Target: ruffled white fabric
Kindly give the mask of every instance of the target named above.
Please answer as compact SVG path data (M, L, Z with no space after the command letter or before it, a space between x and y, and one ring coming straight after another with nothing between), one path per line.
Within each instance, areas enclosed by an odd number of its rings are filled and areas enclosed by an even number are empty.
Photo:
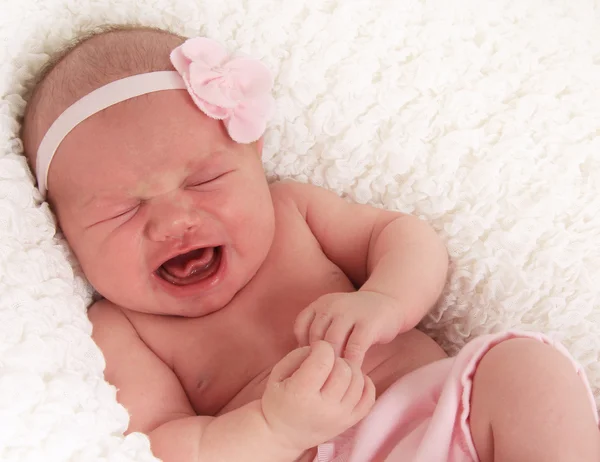
M68 262L66 247L54 236L54 224L46 206L40 206L17 136L28 83L55 50L80 32L106 22L137 23L166 27L189 36L206 35L244 53L261 58L275 74L276 115L267 133L264 162L270 178L290 177L323 185L352 199L413 213L430 220L446 241L454 264L444 300L424 325L452 354L473 336L513 328L542 331L563 342L586 371L597 397L600 391L600 315L598 295L600 284L600 101L600 14L593 0L454 0L417 1L361 0L250 1L242 0L1 0L0 5L0 261L0 461L152 461L147 439L139 435L122 436L128 414L115 402L115 391L102 380L103 359L91 340L85 309L91 294Z

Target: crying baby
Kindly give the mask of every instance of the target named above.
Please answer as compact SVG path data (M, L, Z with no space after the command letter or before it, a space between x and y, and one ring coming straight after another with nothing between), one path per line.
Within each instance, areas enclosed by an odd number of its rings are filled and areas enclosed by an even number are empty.
M41 191L51 205L61 229L90 283L103 298L89 309L94 339L106 358L105 379L118 389L117 398L130 414L129 431L148 434L153 452L166 462L274 462L317 461L322 462L599 461L600 447L597 415L584 373L563 348L542 335L513 332L481 337L468 344L456 358L448 358L433 340L415 328L441 295L449 261L442 241L427 223L412 216L368 206L349 203L325 189L293 182L267 183L261 160L264 133L275 110L272 75L265 64L203 37L187 39L165 31L140 27L113 27L84 38L60 54L44 72L28 104L22 131L25 150Z

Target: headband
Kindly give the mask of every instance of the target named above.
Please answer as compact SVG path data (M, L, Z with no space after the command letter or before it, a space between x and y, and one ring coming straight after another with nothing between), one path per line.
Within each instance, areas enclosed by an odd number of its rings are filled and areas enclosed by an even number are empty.
M38 187L42 195L46 196L49 167L58 148L66 136L79 124L96 113L118 103L141 95L164 90L186 89L199 109L211 118L222 120L230 137L238 143L252 143L262 136L274 109L274 101L271 93L273 79L267 67L259 61L241 56L231 56L221 44L210 39L200 37L187 40L171 52L170 59L176 71L159 71L135 75L111 82L87 94L65 110L51 125L41 142L37 152L36 169Z

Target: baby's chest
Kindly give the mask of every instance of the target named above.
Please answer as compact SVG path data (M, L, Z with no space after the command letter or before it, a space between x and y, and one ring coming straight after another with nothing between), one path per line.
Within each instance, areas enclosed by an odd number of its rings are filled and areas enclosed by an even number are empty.
M170 346L174 369L197 413L211 415L240 406L260 396L271 368L286 354L298 345L293 333L294 321L301 310L322 295L333 292L355 290L348 278L317 249L306 248L303 252L285 256L267 262L253 280L227 307L204 318L184 321L171 334L172 338Z

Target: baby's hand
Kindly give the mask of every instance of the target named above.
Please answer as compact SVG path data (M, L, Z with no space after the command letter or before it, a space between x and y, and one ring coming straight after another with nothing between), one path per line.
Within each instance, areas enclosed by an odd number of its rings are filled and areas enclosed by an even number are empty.
M299 348L291 352L273 368L262 399L262 408L266 421L274 433L282 438L282 443L297 451L304 451L330 440L353 426L365 416L371 408L375 400L375 388L370 378L362 373L358 366L352 366L342 358L336 358L332 346L324 342L316 342L310 347Z
M395 300L388 296L379 293L366 291L359 291L351 293L333 293L322 296L312 303L299 314L295 322L294 331L300 346L308 345L318 340L324 340L332 345L337 355L341 355L351 362L361 365L368 348L377 343L386 343L391 341L401 332L403 325L403 315Z

